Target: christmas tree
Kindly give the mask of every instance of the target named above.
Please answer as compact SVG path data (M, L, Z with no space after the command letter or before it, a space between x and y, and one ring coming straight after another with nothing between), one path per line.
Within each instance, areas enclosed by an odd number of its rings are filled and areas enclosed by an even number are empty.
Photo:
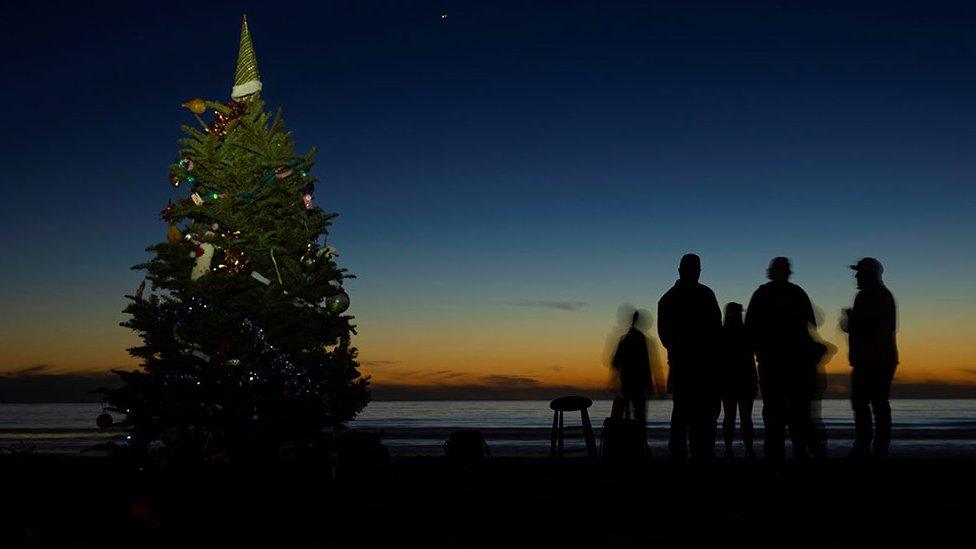
M161 216L169 225L166 241L147 247L152 259L132 268L145 270L152 289L146 297L143 284L124 310L131 317L121 324L137 332L143 343L128 350L142 362L136 371L116 371L123 382L119 388L104 390L108 411L125 417L119 426L126 431L124 447L138 457L201 459L215 456L274 455L284 446L315 444L324 429L340 427L366 407L368 380L359 374L355 348L351 346L352 317L342 314L350 303L341 283L352 276L335 264L336 252L324 242L334 216L313 205L316 180L311 174L314 150L298 156L280 115L265 112L256 58L245 17L242 27L239 57L230 103L194 99L184 103L202 127L185 126L179 157L170 168L170 184L190 194L163 209ZM208 124L200 115L212 109L215 118ZM111 416L102 415L98 422L104 426Z

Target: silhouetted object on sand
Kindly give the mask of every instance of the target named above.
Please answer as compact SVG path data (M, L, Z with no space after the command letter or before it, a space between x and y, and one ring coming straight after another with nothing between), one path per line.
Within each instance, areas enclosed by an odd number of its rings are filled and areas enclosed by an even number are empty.
M714 364L721 334L721 312L713 291L698 282L701 270L700 258L693 253L681 257L678 282L658 301L658 332L663 346L667 349L669 366L668 387L673 396L669 449L673 457L680 458L686 457L689 449L693 458L710 458L714 456L715 426L720 402L715 389L715 371Z
M772 259L767 272L770 282L762 285L753 294L746 315L746 326L753 340L758 360L760 384L763 400L763 415L765 432L764 451L767 458L782 459L785 454L785 429L788 424L794 457L803 458L809 456L808 451L816 451L814 426L811 414L813 399L817 389L817 366L826 351L824 346L812 338L809 330L817 325L813 307L807 295L799 286L787 281L792 272L789 260L783 256Z
M718 391L722 400L724 412L723 423L723 436L725 444L725 455L729 457L733 456L733 446L737 409L739 413L741 435L747 456L754 457L752 411L754 402L758 389L758 378L755 364L753 347L745 328L742 315L742 304L732 302L725 306L725 320L722 331L722 354L719 360L719 384Z
M650 455L650 451L646 440L646 422L640 423L635 419L625 416L628 405L626 400L619 396L614 399L610 416L605 419L601 433L599 452L601 458L613 461L631 460Z
M646 402L648 397L653 391L653 384L647 338L637 327L641 317L639 311L633 311L631 324L626 334L619 341L611 363L613 368L617 372L620 382L620 394L624 400L624 417L632 418L640 424L642 430L646 430Z
M565 434L570 431L581 431L585 444L585 450L590 458L597 458L597 452L594 434L587 410L592 404L592 400L582 396L568 396L555 399L550 402L550 408L554 411L551 438L550 457L562 457L569 450L565 450ZM566 427L564 423L564 413L579 411L581 415L581 427Z
M491 451L480 430L468 429L466 430L459 430L452 433L444 444L446 457L454 464L462 465L476 463L481 461L486 458L491 456Z
M855 441L852 453L856 456L867 455L873 438L873 450L876 456L887 456L891 435L891 413L889 398L893 378L898 362L896 338L896 305L892 294L882 282L883 267L877 259L865 257L852 266L859 290L854 300L853 309L847 309L841 326L849 335L849 360L852 367L851 382L851 400L855 418ZM872 409L876 431L872 432Z

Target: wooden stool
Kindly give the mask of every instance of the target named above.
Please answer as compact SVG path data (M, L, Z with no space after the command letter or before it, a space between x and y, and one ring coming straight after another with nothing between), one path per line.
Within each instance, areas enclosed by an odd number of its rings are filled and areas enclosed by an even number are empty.
M554 412L551 436L551 457L564 457L564 433L571 429L581 429L586 445L585 450L590 458L597 458L595 439L587 410L592 404L592 399L580 396L567 396L555 399L550 402L550 407ZM564 427L564 412L573 412L580 411L582 423L581 427L571 428Z

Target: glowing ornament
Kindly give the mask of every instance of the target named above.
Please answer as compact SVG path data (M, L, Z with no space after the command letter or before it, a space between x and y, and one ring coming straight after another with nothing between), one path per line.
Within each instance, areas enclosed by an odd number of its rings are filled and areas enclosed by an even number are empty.
M203 99L195 98L188 101L184 102L181 106L188 109L195 114L203 114L206 110L206 103Z
M306 245L306 250L301 257L300 261L303 265L307 267L311 267L315 264L318 257L318 251L314 242L308 242Z
M305 210L311 210L313 207L312 199L312 195L308 193L304 193L302 197L303 205Z
M339 314L345 312L348 308L350 304L350 299L348 295L345 291L340 290L339 293L325 298L324 302L326 309L333 313Z
M246 270L247 264L243 252L231 249L227 249L224 254L224 256L213 269L215 271L223 271L232 274L238 274Z

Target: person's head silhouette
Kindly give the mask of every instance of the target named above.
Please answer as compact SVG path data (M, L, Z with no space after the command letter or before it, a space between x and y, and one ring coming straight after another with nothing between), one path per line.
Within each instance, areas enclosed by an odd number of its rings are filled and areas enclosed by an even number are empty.
M792 273L790 260L785 257L777 257L772 259L767 270L767 275L770 280L775 281L787 281Z
M700 276L701 270L701 264L700 257L695 254L686 254L681 258L678 271L680 279L686 281L697 282Z
M849 265L855 272L855 278L857 281L858 289L868 284L875 283L881 283L883 270L883 267L877 259L869 257L861 258L855 265Z
M743 310L743 305L735 302L729 302L725 308L725 325L741 325L743 322L742 316Z

